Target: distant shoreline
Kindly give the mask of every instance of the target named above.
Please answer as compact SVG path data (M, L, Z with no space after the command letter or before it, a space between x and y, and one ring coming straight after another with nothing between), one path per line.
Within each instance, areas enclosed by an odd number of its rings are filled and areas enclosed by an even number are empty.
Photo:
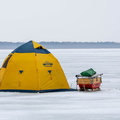
M49 49L107 49L111 48L115 49L116 48L120 48L120 43L112 42L39 42L39 44L40 44L46 48ZM0 42L0 49L14 49L23 44L25 43L23 42Z

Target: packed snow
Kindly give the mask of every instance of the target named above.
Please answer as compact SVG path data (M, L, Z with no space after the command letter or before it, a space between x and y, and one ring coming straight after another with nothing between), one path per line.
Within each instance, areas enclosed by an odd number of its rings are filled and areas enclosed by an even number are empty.
M120 66L120 49L50 49L49 51L53 53L56 58L58 58L59 61L64 71L70 86L74 88L80 89L79 88L76 84L76 80L75 75L80 73L81 72L90 68L92 68L99 73L103 73L101 88L101 91L87 92L74 91L68 92L60 92L38 93L28 93L6 92L0 92L0 120L120 120ZM1 66L5 58L12 50L0 50L0 64Z

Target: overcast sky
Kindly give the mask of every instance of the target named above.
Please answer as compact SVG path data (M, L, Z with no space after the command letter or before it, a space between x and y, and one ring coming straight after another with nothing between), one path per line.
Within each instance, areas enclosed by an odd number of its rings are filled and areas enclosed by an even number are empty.
M37 42L44 41L94 41L109 41L120 42L120 0L0 0L0 41L12 41L16 42L33 40Z

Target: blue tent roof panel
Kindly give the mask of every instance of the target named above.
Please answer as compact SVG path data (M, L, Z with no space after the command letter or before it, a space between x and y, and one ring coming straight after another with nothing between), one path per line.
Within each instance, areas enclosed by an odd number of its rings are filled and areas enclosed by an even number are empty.
M33 42L31 41L28 42L15 49L12 53L34 53L32 52L37 53L41 53L46 54L50 53L48 50L41 47L39 48L34 48L33 46Z

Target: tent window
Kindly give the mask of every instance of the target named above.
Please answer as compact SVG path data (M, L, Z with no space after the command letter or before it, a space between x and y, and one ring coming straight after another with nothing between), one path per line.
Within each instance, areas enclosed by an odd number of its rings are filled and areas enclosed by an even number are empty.
M9 61L12 56L13 55L9 55L8 57L3 64L2 68L3 67L6 68Z
M40 46L35 49L44 49L42 48L44 47Z

